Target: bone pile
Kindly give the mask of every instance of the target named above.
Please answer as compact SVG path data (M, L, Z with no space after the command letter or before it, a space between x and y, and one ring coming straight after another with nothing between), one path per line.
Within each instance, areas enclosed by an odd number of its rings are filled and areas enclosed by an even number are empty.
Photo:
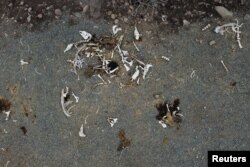
M90 59L96 63L92 66L93 71L97 71L99 72L97 76L100 78L102 77L100 76L105 74L110 77L116 76L117 73L123 65L126 72L132 71L131 81L135 81L139 85L140 77L144 80L149 71L152 66L151 64L145 63L138 59L130 55L130 53L122 48L122 43L124 36L122 33L122 29L116 25L112 27L113 35L111 36L105 36L98 39L88 32L86 31L79 31L79 32L83 39L77 42L68 44L64 52L65 53L73 49L77 50L76 51L73 60L67 60L67 62L71 63L73 67L70 71L77 75L79 80L78 71L86 67L91 66L87 63ZM135 27L134 37L137 41L142 35L137 31L139 30ZM116 53L120 56L120 61L116 63L113 59ZM112 45L112 50L106 48L107 43ZM105 39L109 39L111 41L105 43ZM136 47L134 40L133 43ZM99 73L103 71L105 73ZM136 46L137 51L139 50ZM121 66L120 68L119 63Z

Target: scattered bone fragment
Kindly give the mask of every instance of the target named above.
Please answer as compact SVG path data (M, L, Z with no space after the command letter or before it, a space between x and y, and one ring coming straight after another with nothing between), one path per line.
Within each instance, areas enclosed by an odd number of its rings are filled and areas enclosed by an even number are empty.
M221 63L226 71L227 72L229 72L228 68L226 66L223 61L222 59L221 62Z
M144 81L147 74L149 71L149 69L153 66L150 64L146 64L143 70L143 77Z
M114 36L115 35L120 31L122 31L122 28L121 28L116 25L115 24L112 28Z
M107 120L109 123L111 127L113 127L115 123L119 122L118 121L118 118L114 118L108 117Z
M71 103L72 105L73 101L68 100L69 94L69 89L67 86L66 89L62 89L61 94L61 106L65 115L68 117L72 116L71 115L70 110L75 106L73 105L68 108L67 108Z
M25 61L22 59L20 60L21 66L26 65L30 64L28 63L30 62Z
M8 111L3 111L4 114L6 114L6 118L5 119L6 121L10 119L9 118L11 111L10 110Z
M64 51L64 53L65 53L70 50L71 50L74 45L73 43L69 44L68 44Z
M135 27L134 32L134 36L136 40L139 40L142 35L140 34L136 26Z
M139 76L140 70L139 72L138 66L136 66L136 70L132 76L132 81L136 80Z
M75 99L76 103L80 102L79 101L79 97L74 94L74 92L72 92L72 95Z
M170 61L170 58L166 57L167 56L162 56L161 58L167 61Z
M84 134L83 129L83 124L82 124L79 131L79 136L82 137L86 137L86 134Z

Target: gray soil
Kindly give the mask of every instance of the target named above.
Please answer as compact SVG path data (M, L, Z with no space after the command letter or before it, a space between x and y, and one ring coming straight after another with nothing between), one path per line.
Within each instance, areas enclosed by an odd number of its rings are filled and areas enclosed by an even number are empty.
M110 34L113 25L101 20L94 21L82 20L76 25L69 26L61 21L54 22L44 32L29 32L14 26L9 23L2 22L0 28L0 65L1 69L0 80L0 95L10 100L12 104L10 120L5 121L5 115L0 112L0 166L4 166L9 161L8 167L41 167L124 166L158 166L207 166L207 150L250 150L250 116L249 112L250 88L250 56L250 21L239 18L240 22L244 22L241 41L244 48L239 49L236 41L230 35L224 36L213 33L214 26L227 22L219 20L207 20L203 22L192 24L175 34L169 33L168 27L164 25L143 23L138 25L138 29L143 35L142 41L137 43L141 51L140 59L153 65L146 79L138 86L130 86L119 89L119 83L124 81L119 77L111 79L111 84L102 86L92 89L93 84L100 82L97 78L87 78L81 74L79 82L75 75L69 71L71 67L67 60L72 57L73 52L64 54L63 52L67 44L82 39L77 31L83 30L100 35ZM179 129L172 127L163 129L155 118L158 112L155 106L161 99L173 100L179 98L184 117ZM73 115L69 118L64 115L60 105L60 92L66 86L70 87L74 93L80 97L80 101L72 111ZM127 138L131 139L131 145L120 152L116 150L119 144L118 133L121 129L125 130ZM132 42L133 26L121 25L125 33L125 39ZM106 117L118 117L118 122L111 128ZM80 138L78 134L81 124L84 124L85 138ZM22 67L19 63L21 59L27 60L31 63ZM207 31L200 31L208 22L212 25ZM171 57L169 62L162 60L161 56ZM129 51L135 51L132 44L127 46ZM222 59L229 71L227 72L221 64ZM217 41L213 46L208 45L211 40ZM28 133L24 134L20 127L25 127ZM195 77L190 76L195 69ZM160 96L156 99L156 95Z

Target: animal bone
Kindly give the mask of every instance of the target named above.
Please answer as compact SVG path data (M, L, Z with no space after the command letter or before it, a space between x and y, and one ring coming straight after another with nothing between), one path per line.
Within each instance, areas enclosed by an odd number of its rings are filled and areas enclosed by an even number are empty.
M65 115L68 117L72 116L71 115L70 111L74 106L74 105L70 107L68 108L70 109L66 109L66 107L70 105L72 102L73 101L65 101L65 99L68 95L69 93L69 89L70 88L66 87L66 90L62 89L61 94L61 106Z

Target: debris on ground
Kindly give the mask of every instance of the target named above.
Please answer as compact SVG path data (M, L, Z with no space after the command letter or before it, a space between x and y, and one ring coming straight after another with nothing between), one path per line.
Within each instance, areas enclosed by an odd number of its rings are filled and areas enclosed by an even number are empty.
M162 56L161 58L167 61L170 61L170 58L166 57L167 56Z
M98 83L93 87L100 85L106 85L112 82L111 81L103 78L112 78L117 76L118 72L124 69L126 70L128 75L132 74L127 72L131 70L135 70L130 79L138 84L139 84L139 78L141 73L141 76L144 80L152 65L152 64L143 62L127 51L122 49L122 42L124 38L123 34L120 35L117 33L123 30L115 24L112 28L113 34L112 36L105 36L97 37L93 35L86 31L81 31L79 32L83 39L83 40L73 43L68 44L64 52L67 52L74 48L77 49L73 60L66 60L74 66L70 71L77 75L79 80L78 70L85 69L84 73L87 77L96 76L102 80L102 82ZM136 27L134 33L136 40L140 40L141 35ZM139 51L139 49L136 45L134 41L132 41L137 51ZM116 54L120 55L120 59L117 59ZM124 68L119 65L123 64Z
M205 31L211 27L211 24L207 24L206 26L202 28L202 31Z
M6 118L5 119L6 121L9 120L10 115L11 111L10 110L8 111L3 111L4 114L6 114Z
M211 46L217 43L213 40L209 42L210 47Z
M111 127L113 127L115 123L119 122L118 121L118 118L114 118L108 117L107 120L109 123Z
M61 94L61 106L65 115L68 117L72 116L71 115L70 110L76 105L70 105L74 102L70 100L69 101L70 97L69 89L67 86L66 89L62 89Z
M180 101L179 99L175 99L173 103L171 103L168 101L166 101L162 103L160 103L155 106L157 109L159 113L158 114L156 117L156 118L162 126L164 128L166 128L168 126L175 126L179 124L182 120L183 115L181 113L180 106L179 108Z
M24 61L22 58L20 61L21 66L28 65L30 63L28 61Z
M9 111L11 106L11 102L5 98L1 96L0 97L0 113L3 112L8 112Z
M135 25L134 33L134 37L137 41L140 40L140 39L142 35L143 34L140 34L136 26Z
M238 23L238 20L236 20L236 23L228 23L220 26L216 26L214 30L216 34L217 33L221 35L224 35L225 32L232 33L236 36L236 39L238 43L240 49L243 48L243 47L240 40L241 40L240 35L242 32L240 31L240 27L242 27L243 23L241 24Z
M126 148L130 146L131 144L131 143L130 139L127 138L124 130L122 130L124 129L120 130L118 134L118 139L119 137L120 142L118 146L117 151L121 151Z
M226 72L230 72L229 71L223 60L221 60L221 63L226 71Z
M25 136L27 132L27 130L25 126L24 126L20 127L20 128L22 131Z
M83 129L83 124L82 124L79 131L79 136L82 137L86 137L86 134L84 134Z

